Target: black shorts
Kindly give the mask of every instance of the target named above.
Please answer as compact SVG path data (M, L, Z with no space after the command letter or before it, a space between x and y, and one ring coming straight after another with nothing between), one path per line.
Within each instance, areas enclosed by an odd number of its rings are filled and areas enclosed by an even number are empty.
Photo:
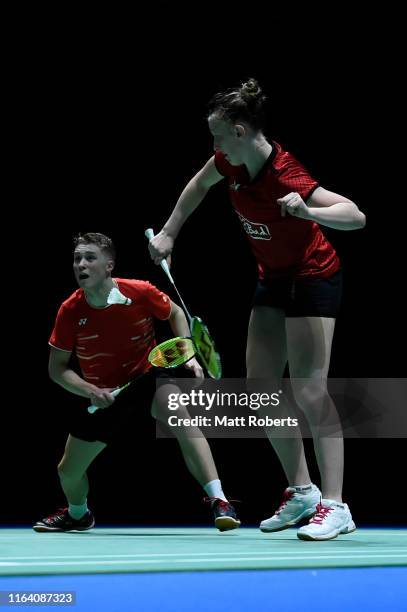
M300 278L280 278L259 280L256 289L253 300L253 306L268 306L283 309L287 317L319 317L336 318L340 307L342 292L342 271L340 270L327 278L304 277Z
M183 367L171 369L157 368L153 367L147 373L136 380L119 394L112 405L107 408L98 410L93 414L88 413L89 400L81 399L78 405L67 407L67 415L69 433L76 438L90 442L99 441L110 444L119 440L123 437L134 435L135 440L137 436L146 437L149 433L153 438L155 434L155 422L150 413L151 404L156 390L156 378L189 378L194 376L192 372Z

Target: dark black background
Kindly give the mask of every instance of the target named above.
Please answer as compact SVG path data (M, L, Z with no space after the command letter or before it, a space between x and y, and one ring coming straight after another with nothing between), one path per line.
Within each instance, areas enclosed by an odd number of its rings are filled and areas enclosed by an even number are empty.
M397 51L382 42L389 25L377 14L358 22L351 13L319 13L319 26L312 15L295 14L283 18L258 12L254 20L231 11L222 24L214 4L206 6L205 15L189 12L176 14L167 2L159 5L155 19L141 16L126 26L126 19L77 21L71 31L57 23L21 52L10 93L16 118L9 160L14 191L13 220L4 224L12 245L7 265L19 315L9 311L2 325L14 324L20 335L5 346L11 370L7 375L7 388L12 390L4 413L13 420L4 430L3 492L1 519L4 524L29 524L63 503L56 471L67 433L59 408L74 399L47 379L48 339L59 304L76 288L71 269L72 237L79 232L99 231L112 237L118 250L116 275L147 279L170 292L165 275L150 262L143 233L149 225L158 231L168 216L183 186L212 153L205 119L206 103L213 93L255 75L271 98L268 134L297 156L324 187L351 197L367 215L367 228L356 232L324 231L341 256L345 274L344 301L334 340L331 377L402 377L402 361L397 357L400 312L395 254L401 235L392 210L398 180L393 145L398 88ZM238 221L229 204L224 184L217 185L183 229L174 251L173 271L191 311L204 317L222 353L225 377L245 376L244 354L251 297L257 272ZM90 504L101 524L207 524L209 519L200 488L185 469L175 440L155 440L147 402L140 410L140 429L124 443L106 450L90 468ZM401 506L391 501L401 485L405 440L347 440L344 496L359 524L399 524L405 519ZM273 511L285 486L282 470L268 442L264 440L212 440L211 445L226 494L241 500L240 513L245 524L255 524ZM310 461L316 483L315 461Z

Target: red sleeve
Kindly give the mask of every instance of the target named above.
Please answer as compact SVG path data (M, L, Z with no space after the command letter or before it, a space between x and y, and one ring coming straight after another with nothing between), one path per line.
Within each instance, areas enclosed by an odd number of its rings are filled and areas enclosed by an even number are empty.
M68 310L64 304L62 304L58 311L53 330L49 340L50 345L58 349L72 352L75 345L75 340L74 327L72 324L72 318Z
M287 159L284 163L278 175L278 181L280 196L281 198L291 192L297 192L305 202L309 198L312 193L319 185L317 181L311 177L307 170L291 155L287 155Z
M161 320L168 319L171 313L171 303L170 299L166 294L162 292L149 282L144 282L145 290L144 295L147 307L150 312L157 318Z

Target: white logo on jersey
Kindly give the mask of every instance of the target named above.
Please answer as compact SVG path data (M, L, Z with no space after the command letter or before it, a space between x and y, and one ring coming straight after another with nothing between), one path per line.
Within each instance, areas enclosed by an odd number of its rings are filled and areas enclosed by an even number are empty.
M237 191L239 189L240 185L241 184L236 183L236 181L235 179L233 183L230 183L229 188L234 190Z
M79 325L82 326L86 324L87 320L87 318L83 318L79 320Z
M262 240L271 240L271 235L268 226L265 224L252 222L247 219L242 215L236 211L240 220L242 223L244 229L250 238Z

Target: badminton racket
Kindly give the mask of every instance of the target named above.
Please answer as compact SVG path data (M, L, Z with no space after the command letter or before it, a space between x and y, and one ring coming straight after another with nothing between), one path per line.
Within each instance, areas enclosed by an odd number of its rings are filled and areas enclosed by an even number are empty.
M170 368L174 368L184 364L194 357L196 353L194 344L190 338L180 337L176 337L165 341L155 346L150 352L148 356L148 361L155 367ZM135 382L137 378L112 391L111 395L115 397L118 395L133 382ZM91 415L98 410L98 406L92 405L88 407L88 411Z
M191 316L176 286L168 265L166 260L162 258L160 265L173 286L177 294L188 320L191 334L191 338L195 346L198 357L210 376L215 379L220 379L222 374L222 367L219 353L216 350L215 344L211 336L207 327L199 316ZM150 242L154 236L154 231L150 228L145 231L145 235Z

